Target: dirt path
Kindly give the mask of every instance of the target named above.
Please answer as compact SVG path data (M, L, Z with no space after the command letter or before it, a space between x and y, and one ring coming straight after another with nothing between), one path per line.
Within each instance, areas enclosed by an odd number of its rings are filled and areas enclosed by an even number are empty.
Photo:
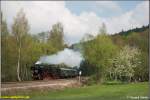
M20 82L16 82L2 83L1 86L1 92L5 92L11 90L11 91L14 90L19 90L34 89L45 89L43 88L50 89L60 89L64 88L69 87L79 86L79 81L78 83L77 79L61 79L57 80L48 80L36 81Z

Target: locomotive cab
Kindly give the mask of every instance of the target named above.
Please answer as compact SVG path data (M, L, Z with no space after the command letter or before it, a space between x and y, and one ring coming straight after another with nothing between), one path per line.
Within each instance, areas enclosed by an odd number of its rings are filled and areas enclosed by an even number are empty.
M53 65L52 64L50 65L36 64L35 65L31 67L32 73L32 78L35 80L42 80L46 78L50 79L54 79L67 78L72 78L77 76L78 74L78 70L76 68L66 67L68 66Z

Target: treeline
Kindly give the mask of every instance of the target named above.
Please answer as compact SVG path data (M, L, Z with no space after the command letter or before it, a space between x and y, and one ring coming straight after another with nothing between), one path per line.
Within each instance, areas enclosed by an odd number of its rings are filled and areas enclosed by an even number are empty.
M64 42L64 36L63 27L61 23L59 23L59 22L53 25L51 30L47 32L43 32L36 34L38 35L34 35L29 31L30 29L30 25L29 27L28 21L23 10L20 10L14 19L13 23L11 27L11 31L8 30L7 24L5 18L4 19L1 11L1 78L2 82L9 81L20 81L31 80L31 72L30 67L38 60L40 56L44 55L48 55L53 54L65 48L66 46Z
M103 26L100 30L97 36L93 39L93 36L88 36L90 41L82 42L73 46L75 48L79 48L83 53L85 60L81 63L81 67L79 68L83 71L83 76L90 76L91 83L92 82L104 82L107 80L117 80L126 82L137 81L148 81L149 77L149 72L148 68L149 68L148 64L149 59L148 58L149 53L148 49L149 45L149 35L148 27L150 26L143 27L138 29L138 33L136 29L131 30L126 32L124 36L122 32L120 34L110 35L105 35L107 34L106 27ZM80 48L82 44L83 48L81 50Z
M105 24L103 24L99 31L97 36L93 36L88 34L77 44L72 45L70 48L81 52L84 58L84 62L83 60L80 67L83 76L89 76L92 83L93 82L103 82L107 80L116 80L128 82L135 81L148 81L149 70L148 71L149 37L148 33L149 33L148 26L123 32L113 35L107 35L107 32ZM27 19L23 10L20 10L14 19L10 32L8 29L7 24L3 17L1 12L1 71L1 76L2 82L9 81L20 81L31 80L31 72L30 67L38 60L40 56L45 55L50 55L56 53L61 50L68 46L64 43L64 33L62 24L59 22L53 25L51 30L46 32L42 32L35 35L29 32L30 28Z
M117 35L115 34L124 35L128 35L132 32L139 32L137 33L142 32L149 28L149 25L146 26L142 26L141 28L137 28L136 26L136 28L125 31L123 29L121 32L114 34Z

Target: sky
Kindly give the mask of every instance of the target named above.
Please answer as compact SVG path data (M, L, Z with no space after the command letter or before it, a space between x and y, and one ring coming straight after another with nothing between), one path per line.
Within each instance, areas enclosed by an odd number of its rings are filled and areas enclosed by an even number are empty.
M97 35L99 30L102 25L102 23L105 23L107 29L107 33L110 34L114 34L123 30L126 30L145 25L149 24L149 1L1 1L1 9L3 13L3 15L6 21L11 32L11 27L13 23L15 17L17 13L22 7L26 14L30 27L30 33L32 34L36 34L43 31L50 31L52 27L52 25L56 24L57 22L61 22L63 25L65 38L65 42L69 44L71 44L79 42L86 34L90 34L95 36Z

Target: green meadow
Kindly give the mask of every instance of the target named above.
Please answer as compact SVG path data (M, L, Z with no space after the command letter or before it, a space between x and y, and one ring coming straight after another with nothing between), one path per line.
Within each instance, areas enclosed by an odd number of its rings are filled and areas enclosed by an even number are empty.
M121 84L103 84L88 86L86 86L78 88L67 88L63 90L48 91L44 91L40 92L40 91L33 92L27 95L31 96L30 97L30 100L132 100L136 98L142 98L144 98L139 100L147 100L149 99L145 99L148 97L149 89L149 87L147 82L141 82L143 83L139 83ZM136 99L138 100L140 99Z

